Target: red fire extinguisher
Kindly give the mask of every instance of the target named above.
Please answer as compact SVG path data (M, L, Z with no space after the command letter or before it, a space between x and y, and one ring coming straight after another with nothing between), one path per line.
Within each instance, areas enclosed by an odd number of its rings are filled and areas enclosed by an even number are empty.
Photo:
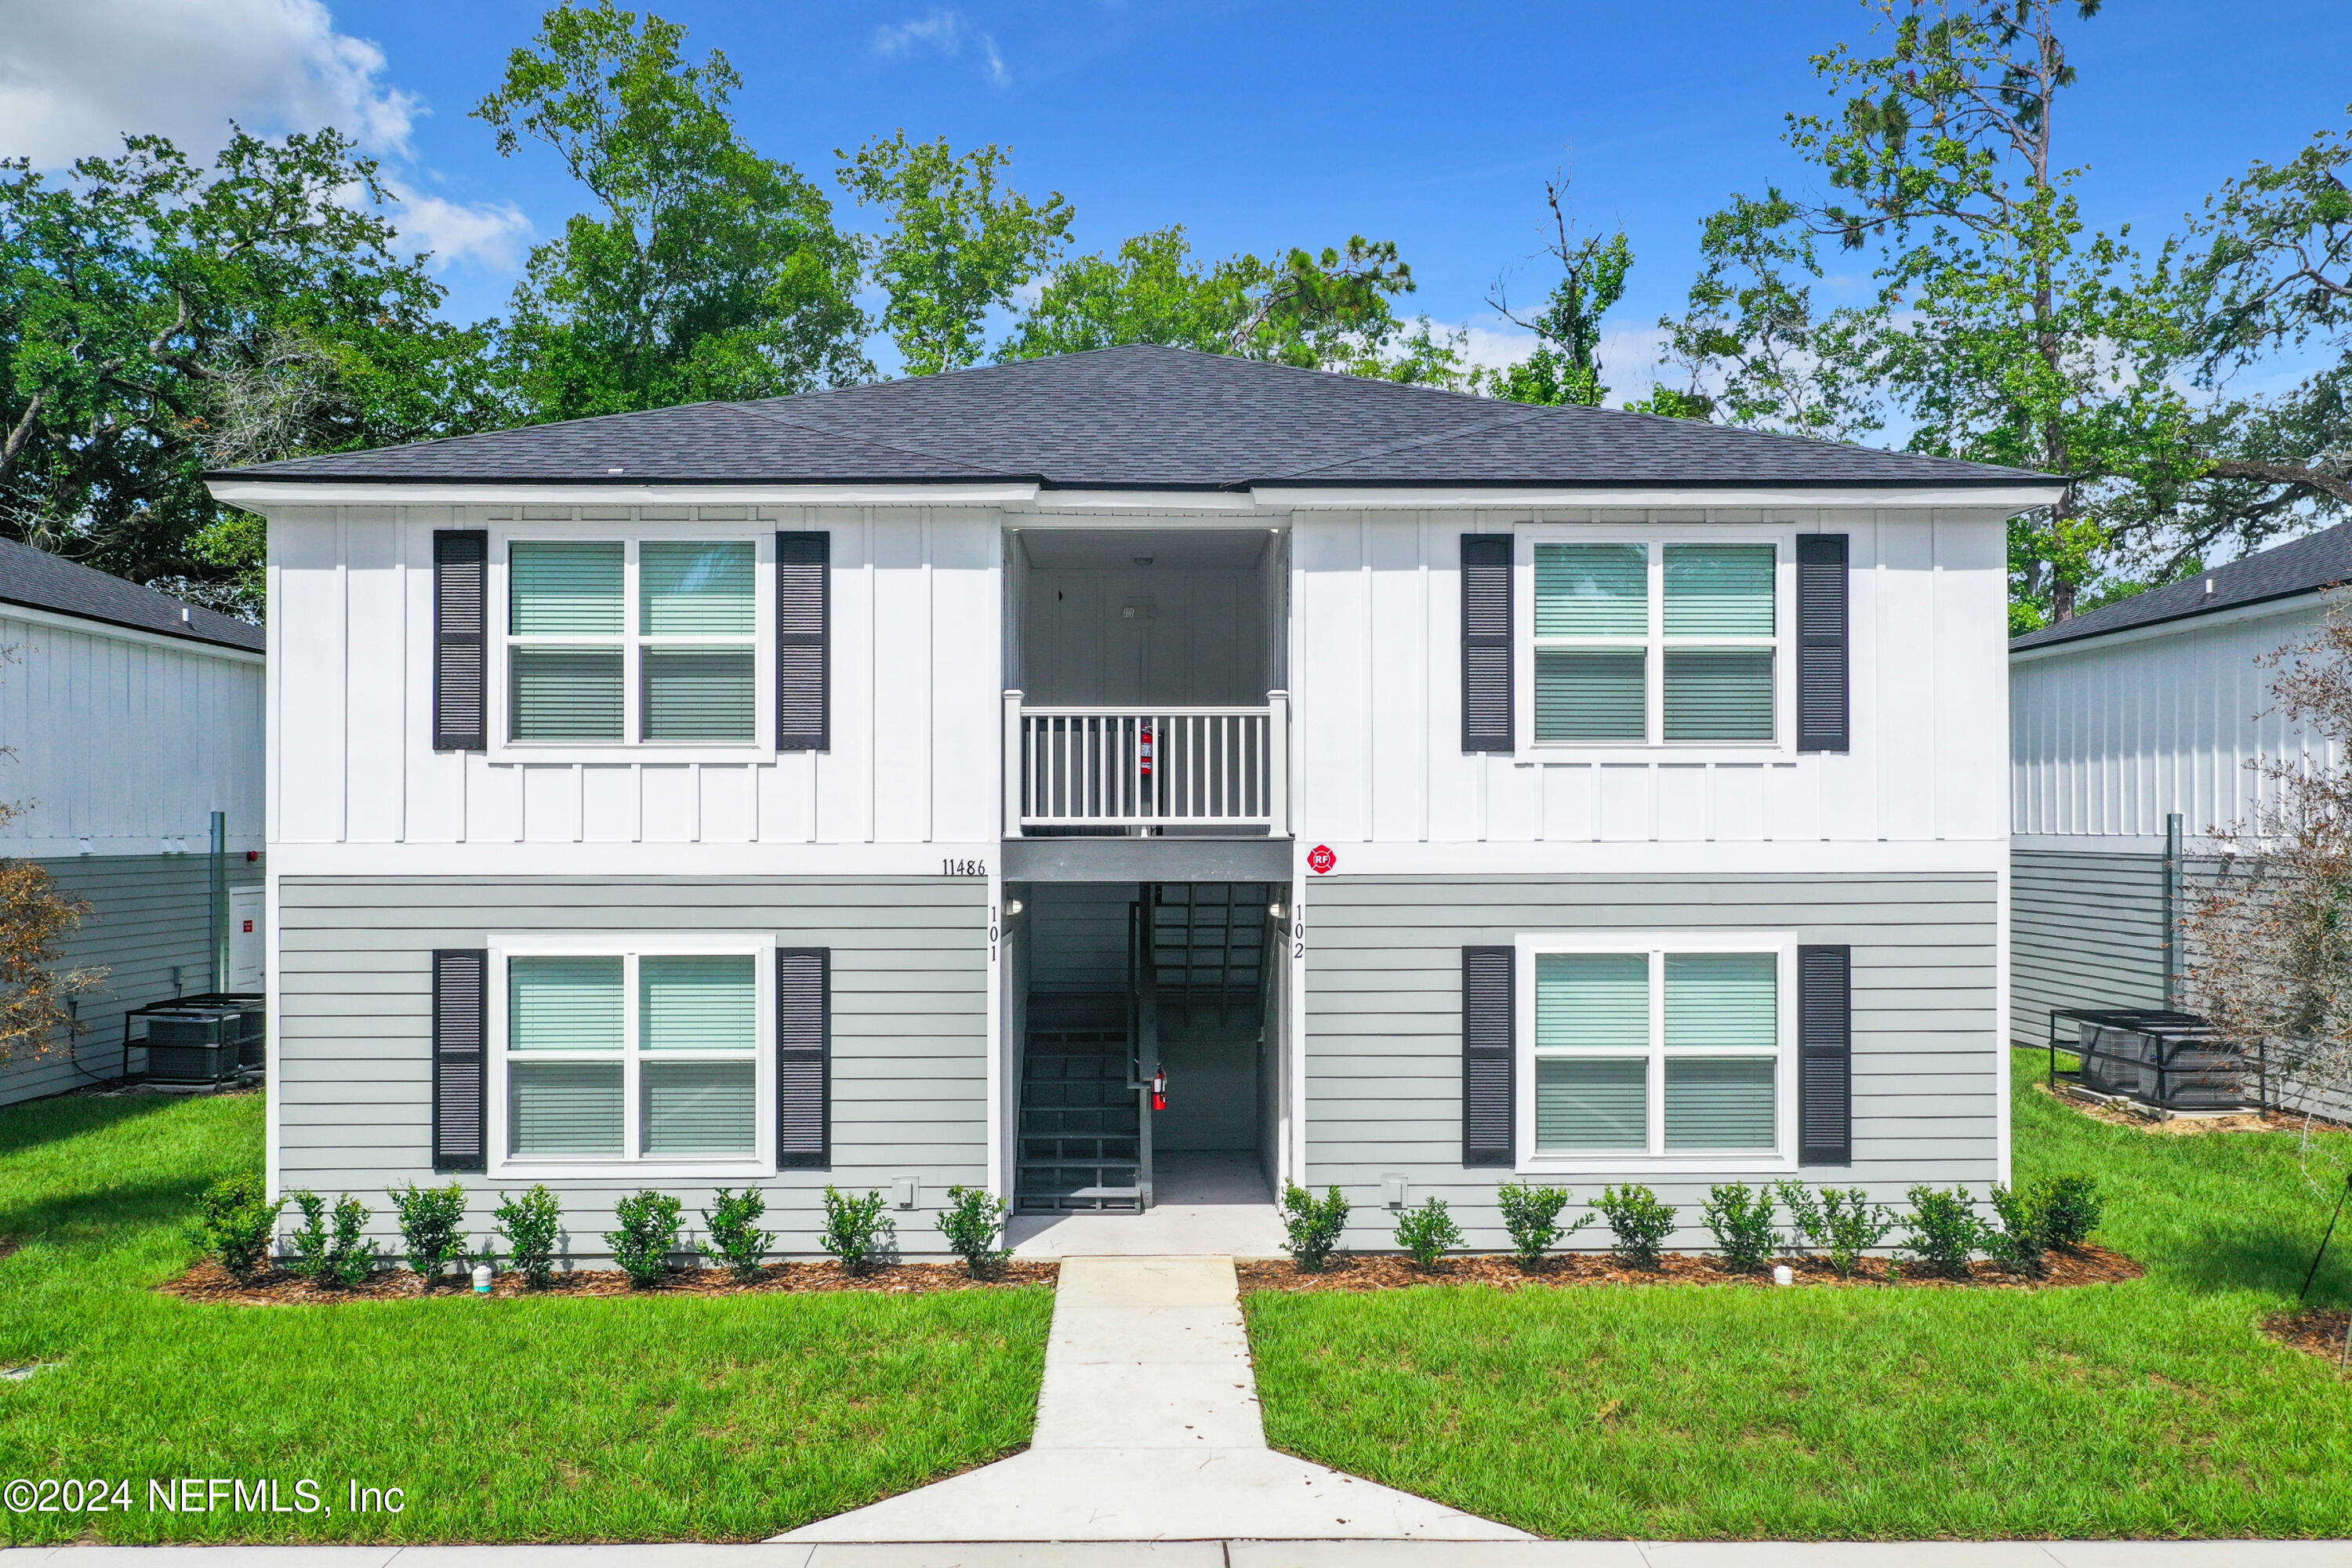
M1152 726L1147 723L1139 728L1139 773L1141 777L1148 779L1152 775L1154 756L1154 731Z
M1165 1110L1167 1107L1166 1090L1167 1087L1167 1076L1164 1067L1156 1070L1152 1082L1152 1108L1155 1111Z

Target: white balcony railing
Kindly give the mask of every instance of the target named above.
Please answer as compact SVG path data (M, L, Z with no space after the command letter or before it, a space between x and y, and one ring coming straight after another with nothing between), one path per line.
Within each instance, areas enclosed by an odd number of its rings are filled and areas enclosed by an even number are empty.
M1263 707L1149 706L1112 707L1024 706L1018 689L1004 693L1005 833L1016 837L1025 827L1180 826L1262 827L1274 836L1287 835L1287 693L1275 691Z

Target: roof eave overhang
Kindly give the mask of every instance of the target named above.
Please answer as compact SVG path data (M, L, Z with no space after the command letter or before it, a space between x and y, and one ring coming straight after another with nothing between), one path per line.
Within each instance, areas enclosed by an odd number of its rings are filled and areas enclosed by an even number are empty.
M1308 486L1290 481L1265 481L1253 488L1262 508L1285 510L1353 510L1530 509L1549 507L1729 508L1749 509L1958 507L2021 510L2053 503L2063 486L2004 478L1980 481L1834 482L1687 481L1409 487Z
M645 505L711 504L970 506L1026 507L1041 488L1034 478L921 482L850 479L814 481L593 479L541 480L352 478L270 479L225 474L206 477L209 489L223 503L257 510L269 507L360 504L413 506L542 504Z
M2319 598L2330 584L2294 588L2209 609L2201 607L2114 627L2088 630L2021 647L2012 642L2009 654L2012 663L2027 662L2056 655L2086 651L2093 646L2109 647L2248 620L2269 618L2303 609L2302 602Z

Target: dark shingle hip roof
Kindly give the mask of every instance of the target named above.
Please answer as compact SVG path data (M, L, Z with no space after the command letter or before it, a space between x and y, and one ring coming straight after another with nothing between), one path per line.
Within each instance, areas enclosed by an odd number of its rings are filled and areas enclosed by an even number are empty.
M2010 644L2012 652L2042 647L2313 593L2352 581L2352 524L2342 524L2213 569L2184 582L2147 591L2017 638Z
M1256 486L1573 486L1614 485L1969 486L2049 482L2042 474L1612 410L1528 405L1161 346L1135 345L742 404L703 404L268 464L214 474L213 479L471 483L740 483L1030 481L1058 488L1244 489Z
M264 628L182 601L18 542L0 540L0 604L14 604L173 637L256 652L265 652Z

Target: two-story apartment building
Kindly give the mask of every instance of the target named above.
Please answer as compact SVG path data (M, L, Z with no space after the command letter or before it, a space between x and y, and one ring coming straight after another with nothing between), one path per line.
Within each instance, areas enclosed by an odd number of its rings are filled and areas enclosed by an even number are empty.
M1984 1184L2005 1175L2005 518L2053 494L2040 476L1598 409L1536 407L1140 346L756 403L675 408L215 474L215 493L269 518L271 1182L365 1194L449 1171L487 1190L544 1180L562 1193L583 1256L622 1193L759 1184L792 1250L811 1251L823 1186L891 1191L911 1251L951 1183L988 1184L1029 1211L1144 1207L1171 1167L1348 1190L1360 1246L1387 1245L1383 1204L1444 1196L1479 1245L1499 1242L1498 1183L1647 1181L1695 1221L1709 1183L1801 1174L1894 1195L1913 1181Z

